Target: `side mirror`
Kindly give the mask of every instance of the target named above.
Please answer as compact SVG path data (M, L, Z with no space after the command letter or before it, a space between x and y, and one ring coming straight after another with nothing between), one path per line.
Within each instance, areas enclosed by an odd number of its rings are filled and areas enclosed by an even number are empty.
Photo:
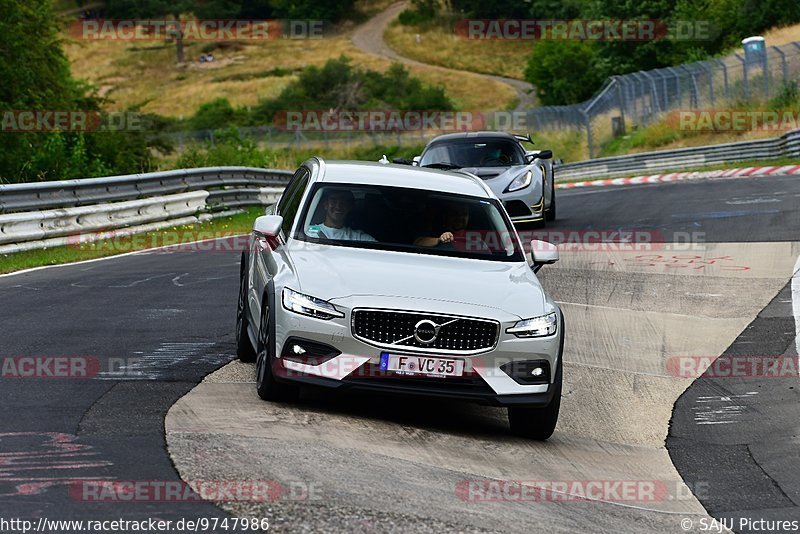
M416 166L420 166L419 165L421 159L421 156L414 156L412 160L412 165Z
M253 231L257 236L269 238L270 237L278 237L283 221L283 217L278 215L265 215L257 218L254 223Z
M559 254L557 246L545 241L537 240L532 240L531 243L530 255L534 272L538 272L544 264L553 264L559 260Z
M413 165L412 161L405 158L393 158L392 163L396 164L409 165Z

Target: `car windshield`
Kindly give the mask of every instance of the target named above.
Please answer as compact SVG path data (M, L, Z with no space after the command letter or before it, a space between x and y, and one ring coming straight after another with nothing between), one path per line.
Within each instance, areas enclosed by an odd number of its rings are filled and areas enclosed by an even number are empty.
M356 247L501 261L523 261L524 257L520 249L517 234L501 209L497 200L416 189L384 186L352 184L317 184L311 193L293 237L300 240L340 246Z
M428 147L422 156L420 163L421 166L443 163L453 164L462 167L496 167L525 164L523 153L517 143L509 140L468 140L457 140L459 141L435 143Z

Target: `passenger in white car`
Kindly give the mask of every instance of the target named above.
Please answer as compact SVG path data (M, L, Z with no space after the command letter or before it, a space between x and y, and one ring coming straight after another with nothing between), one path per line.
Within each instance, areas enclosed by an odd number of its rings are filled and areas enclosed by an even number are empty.
M450 244L454 241L454 234L462 231L467 228L469 221L469 207L463 204L452 202L447 204L444 220L444 224L439 235L433 236L422 236L417 238L413 243L418 246L431 247Z

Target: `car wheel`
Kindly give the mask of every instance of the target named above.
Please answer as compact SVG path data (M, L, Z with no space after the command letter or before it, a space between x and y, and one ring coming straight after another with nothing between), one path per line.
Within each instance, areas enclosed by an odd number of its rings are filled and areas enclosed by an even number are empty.
M259 336L259 346L256 361L256 386L258 395L262 400L278 402L296 400L299 396L299 386L278 382L274 376L272 364L275 356L274 327L274 320L271 316L270 307L271 302L267 301L267 295L264 296L262 307L262 315Z
M247 302L246 279L247 259L245 253L242 256L242 265L240 271L240 285L237 308L236 336L237 346L237 355L239 359L244 362L252 362L256 360L256 354L248 334L248 325L249 319Z
M508 417L511 431L515 435L526 438L543 441L551 437L557 424L560 408L562 384L561 362L559 359L557 375L551 402L546 407L531 407L525 406L508 408Z
M545 217L547 221L554 221L556 218L556 197L554 184L551 195L551 201L550 206L545 213Z

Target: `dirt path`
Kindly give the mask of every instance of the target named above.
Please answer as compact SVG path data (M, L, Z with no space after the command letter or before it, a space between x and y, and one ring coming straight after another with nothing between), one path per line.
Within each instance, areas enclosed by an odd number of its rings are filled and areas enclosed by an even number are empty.
M450 72L454 76L459 76L466 72L500 82L511 86L517 94L518 101L515 111L527 109L532 106L532 97L530 93L534 88L530 83L520 80L500 76L484 74L436 66L420 62L401 55L389 47L383 39L383 35L387 27L408 5L404 2L399 2L391 6L386 10L373 17L355 30L352 39L353 44L366 53L386 58L409 65L422 66L439 69Z

